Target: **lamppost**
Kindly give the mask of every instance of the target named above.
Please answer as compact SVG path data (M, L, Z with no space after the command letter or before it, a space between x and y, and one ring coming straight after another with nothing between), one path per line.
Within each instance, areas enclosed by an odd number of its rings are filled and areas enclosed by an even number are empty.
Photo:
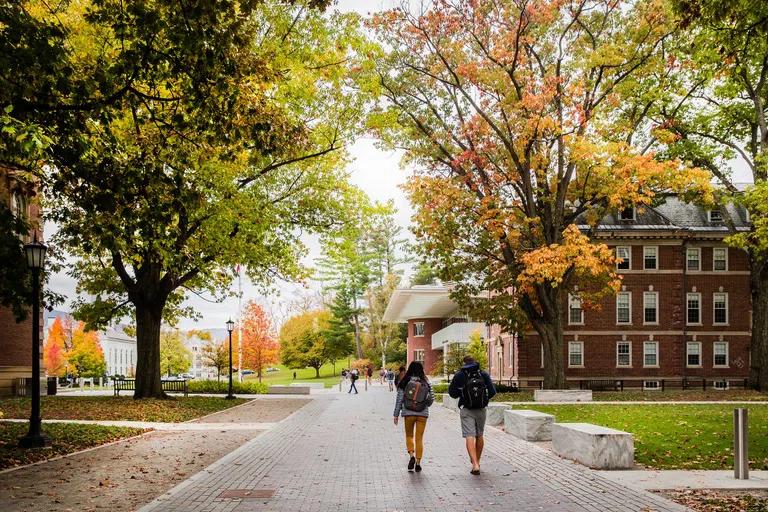
M229 399L235 399L235 396L233 394L233 384L232 375L233 371L232 364L232 333L234 329L234 322L230 319L226 323L228 334L229 332L229 390L228 395L224 398Z
M40 334L39 330L40 314L40 272L44 266L47 247L38 241L35 233L34 241L24 246L28 266L32 272L33 284L32 297L33 301L32 310L32 404L29 433L19 440L19 446L26 449L51 448L52 440L42 431L40 409Z

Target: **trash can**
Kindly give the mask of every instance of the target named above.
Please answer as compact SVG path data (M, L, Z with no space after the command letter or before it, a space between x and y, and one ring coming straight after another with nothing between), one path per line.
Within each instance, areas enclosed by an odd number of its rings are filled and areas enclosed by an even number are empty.
M49 376L48 378L47 376L47 394L48 396L52 396L57 394L57 377L53 376Z

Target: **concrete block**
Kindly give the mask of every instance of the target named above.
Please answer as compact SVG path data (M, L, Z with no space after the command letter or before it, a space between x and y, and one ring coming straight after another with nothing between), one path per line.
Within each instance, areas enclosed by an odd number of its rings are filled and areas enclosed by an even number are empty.
M534 390L534 400L537 402L583 402L592 401L592 390Z
M486 424L492 426L499 426L504 424L504 415L507 410L511 409L510 405L499 403L490 403L486 408Z
M626 432L586 423L555 423L552 427L552 451L561 456L578 462L591 468L612 470L619 469L631 469L634 465L634 446L633 435Z
M527 441L552 441L552 426L555 421L555 416L537 411L529 410L508 410L504 412L504 426L505 432L516 436Z
M286 386L270 385L267 394L302 394L310 395L310 387L294 387Z
M290 383L289 387L308 387L311 389L324 389L325 387L324 383L310 383L300 382Z
M443 406L458 413L459 409L458 403L459 399L453 399L449 394L445 393L443 395Z

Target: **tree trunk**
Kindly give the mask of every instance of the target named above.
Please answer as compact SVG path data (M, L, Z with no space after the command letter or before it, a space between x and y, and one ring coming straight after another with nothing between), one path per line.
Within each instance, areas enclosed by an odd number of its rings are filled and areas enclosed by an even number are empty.
M750 288L752 303L751 359L749 379L749 386L753 389L760 391L768 391L768 263L757 259L752 256L750 263Z
M534 306L527 297L521 304L528 318L542 339L544 351L544 389L567 389L564 361L566 356L563 334L564 305L562 299L562 287L554 287L544 284L537 289L537 298L540 305L540 310Z
M161 387L160 354L160 334L162 319L161 308L152 308L156 311L135 304L136 310L137 363L134 398L167 398Z
M360 332L358 314L356 313L354 314L355 332L355 338L357 354L357 359L362 359L362 352ZM354 302L354 307L357 311L357 300L355 297Z
M316 378L320 378L320 367L318 366L315 367L316 373Z

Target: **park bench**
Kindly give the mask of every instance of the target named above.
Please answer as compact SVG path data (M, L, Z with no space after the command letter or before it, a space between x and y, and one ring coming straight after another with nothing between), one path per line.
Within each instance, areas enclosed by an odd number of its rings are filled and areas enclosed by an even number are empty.
M182 392L186 398L188 395L188 386L186 380L172 381L162 380L161 383L162 390L166 392ZM135 391L135 379L116 379L114 382L114 395L119 396L119 391Z
M611 380L605 379L601 380L594 379L590 380L580 380L580 390L605 391L623 391L624 385L623 380Z
M632 434L614 429L586 423L553 423L552 428L552 451L558 455L578 462L591 468L608 470L623 469L631 469L634 465L634 443Z
M507 434L511 434L524 440L529 441L552 441L552 426L555 422L555 416L537 411L531 410L506 410L504 413L504 429Z

